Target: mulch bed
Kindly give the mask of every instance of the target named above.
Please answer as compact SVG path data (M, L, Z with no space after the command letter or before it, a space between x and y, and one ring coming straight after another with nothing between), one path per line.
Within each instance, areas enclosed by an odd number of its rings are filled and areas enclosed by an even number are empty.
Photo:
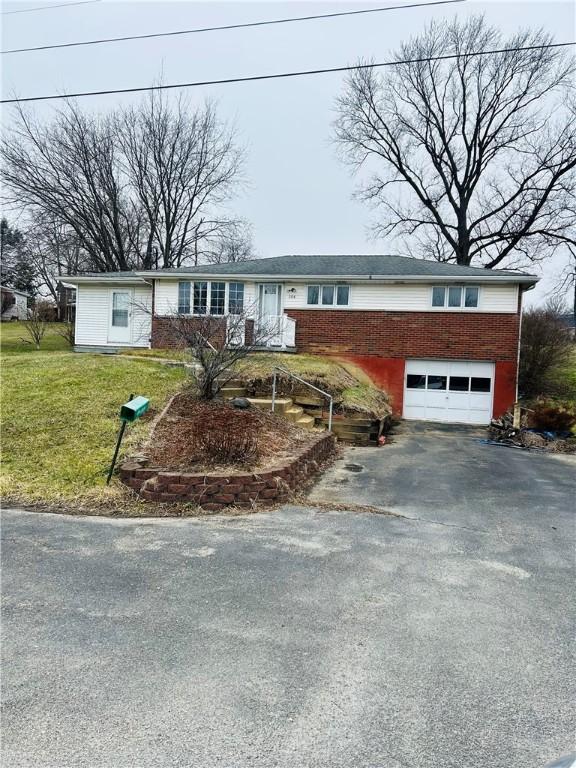
M145 452L149 459L150 465L190 472L214 471L236 469L262 469L271 463L271 459L275 462L292 457L316 434L302 429L280 416L253 407L243 410L219 401L206 402L198 401L194 396L184 393L175 398L168 411L156 426L149 446ZM205 440L210 440L212 435L224 435L234 444L242 447L248 440L254 450L251 456L240 456L233 461L211 458L206 455Z

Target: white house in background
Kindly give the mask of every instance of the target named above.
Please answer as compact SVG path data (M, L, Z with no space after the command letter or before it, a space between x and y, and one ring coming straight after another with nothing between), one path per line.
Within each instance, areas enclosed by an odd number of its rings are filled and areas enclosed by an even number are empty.
M362 367L391 396L394 410L406 418L485 424L506 411L515 402L522 294L538 281L535 276L513 271L484 269L390 255L293 255L226 264L63 277L77 288L76 315L76 350L81 351L112 351L124 347L175 347L179 343L169 318L177 314L195 316L214 315L226 322L231 315L245 314L244 337L248 340L254 324L276 330L272 338L267 337L267 347L345 358Z
M31 298L29 294L6 286L0 286L0 290L2 298L2 307L7 306L1 314L1 321L16 320L23 320L27 318L28 300Z

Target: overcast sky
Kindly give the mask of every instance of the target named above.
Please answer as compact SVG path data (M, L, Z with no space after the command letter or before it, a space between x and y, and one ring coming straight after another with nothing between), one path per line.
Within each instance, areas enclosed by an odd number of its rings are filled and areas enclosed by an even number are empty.
M161 78L166 83L193 81L353 64L361 57L385 61L401 42L420 31L431 20L482 12L505 33L512 33L521 25L546 28L559 42L575 39L575 5L571 0L530 2L470 1L454 5L396 10L390 12L169 38L3 56L3 97L142 86ZM234 121L247 152L246 170L250 185L231 208L253 223L256 249L261 257L291 253L389 253L401 250L394 241L371 241L367 230L374 213L351 197L356 184L346 168L339 162L331 137L335 98L342 89L343 74L325 74L311 77L200 88L187 91L192 104L202 102L206 97L217 100L220 116ZM155 2L102 0L96 3L24 13L5 12L42 6L41 0L2 3L2 49L88 39L237 23L284 17L399 4L402 0L367 2ZM83 107L102 111L143 98L136 94L81 99ZM561 267L560 257L544 266L544 278L529 300L540 301L551 288ZM36 105L36 114L48 120L56 103ZM3 123L10 123L11 109L3 110ZM51 5L69 0L46 0Z

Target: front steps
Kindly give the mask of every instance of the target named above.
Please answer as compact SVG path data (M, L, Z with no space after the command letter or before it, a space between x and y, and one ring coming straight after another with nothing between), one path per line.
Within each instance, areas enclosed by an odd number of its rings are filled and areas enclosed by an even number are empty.
M275 402L275 411L303 429L328 428L328 419L325 411L326 401L312 394L296 392L291 397L277 396ZM378 435L378 422L365 418L360 418L333 416L332 431L341 441L356 445L370 445L376 442ZM225 400L229 400L239 397L244 397L254 406L267 411L271 410L272 401L271 397L246 397L246 390L241 380L231 380L220 391L220 396Z

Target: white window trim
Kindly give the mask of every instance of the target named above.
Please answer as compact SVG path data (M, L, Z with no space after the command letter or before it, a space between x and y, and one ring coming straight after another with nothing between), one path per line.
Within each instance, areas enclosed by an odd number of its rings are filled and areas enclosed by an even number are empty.
M446 284L438 283L430 286L429 310L437 312L477 312L482 311L482 287L477 284ZM473 307L466 307L463 303L457 307L448 307L449 287L460 287L462 290L462 302L465 302L465 289L472 286L478 290L478 299L477 306ZM434 288L444 288L445 292L444 306L433 306L433 294Z
M331 309L342 310L347 310L351 308L352 302L352 286L348 283L338 282L340 283L312 283L306 284L305 290L306 304L306 309L323 310ZM337 288L343 286L348 288L348 303L344 305L337 304ZM322 288L328 286L334 289L332 304L322 304ZM318 304L308 304L308 289L311 287L319 287L319 295Z
M229 315L229 288L230 282L239 283L244 284L244 301L246 296L246 282L237 280L232 281L222 280L210 280L203 279L199 280L178 280L178 286L182 283L189 283L190 287L190 294L189 298L190 308L190 312L181 314L178 310L178 315L189 317L204 317L208 316L217 317L225 317ZM225 287L224 304L225 311L221 314L211 314L211 287L213 283L224 283ZM207 287L206 306L206 312L202 314L193 312L194 304L194 283L206 283ZM243 311L246 311L244 306Z

